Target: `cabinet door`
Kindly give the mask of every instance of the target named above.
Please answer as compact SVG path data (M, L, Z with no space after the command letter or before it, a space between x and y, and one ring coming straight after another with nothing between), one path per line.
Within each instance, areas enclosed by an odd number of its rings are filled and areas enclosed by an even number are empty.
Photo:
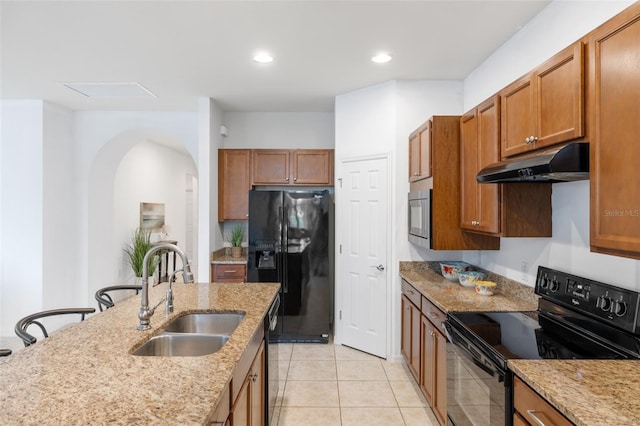
M474 109L461 117L461 228L475 231L475 225L478 219L478 201L479 185L476 180L476 176L478 171L478 125L477 110Z
M262 344L257 354L252 366L249 379L250 379L251 423L252 426L263 426L265 418L265 395L264 391L265 387L264 377L264 344Z
M415 379L420 381L421 355L421 311L415 305L411 304L411 351L410 366L413 371Z
M511 84L505 88L500 92L501 100L501 157L507 157L526 152L529 148L528 138L533 136L534 130L535 111L533 103L534 97L532 93L533 90L530 76L528 75Z
M638 102L640 94L640 6L638 2L593 32L589 40L589 89L590 130L590 154L590 244L593 251L640 259L640 186L638 182L638 165L640 161L640 144L637 139L640 132L640 110Z
M420 180L431 176L431 128L430 121L427 121L409 136L409 181L412 182Z
M253 183L256 185L280 185L289 184L290 171L289 167L290 161L290 151L286 150L253 150Z
M538 68L533 75L534 92L536 97L534 101L537 112L536 129L535 136L537 140L533 145L536 149L578 138L584 135L584 75L583 42L576 42L554 56Z
M434 362L435 350L434 326L423 315L421 319L422 331L421 341L422 345L422 351L421 360L422 364L421 368L420 387L429 405L432 406L434 402L435 380Z
M227 220L247 220L248 214L248 192L251 188L251 179L250 175L251 165L251 150L218 150L218 204L218 221L221 222Z
M401 352L407 363L410 364L411 354L411 303L407 297L403 295L401 298Z
M416 130L410 135L409 140L409 182L415 181L420 179L420 131Z
M493 235L500 235L500 203L499 193L500 184L477 184L476 176L480 169L499 160L499 137L500 109L499 96L494 96L483 103L473 110L461 117L461 225L463 229Z
M424 127L420 129L420 163L419 172L421 178L426 178L432 176L431 167L431 120L429 120Z
M333 185L332 150L299 150L293 152L293 163L292 167L293 171L293 184L304 185Z
M432 407L435 415L441 425L445 425L447 422L447 382L446 373L447 369L446 364L446 360L447 356L446 351L446 337L434 327L434 335L435 347L434 351L435 355L435 363L434 367L435 381L434 395Z
M231 415L231 423L235 426L250 426L250 411L251 407L250 400L250 382L248 376L243 383L240 391L234 403Z
M500 161L500 139L500 96L494 96L477 107L478 130L477 167L476 176L478 171L488 165ZM477 192L477 219L476 230L497 236L501 232L500 216L500 184L478 184L474 175L473 180L476 184Z

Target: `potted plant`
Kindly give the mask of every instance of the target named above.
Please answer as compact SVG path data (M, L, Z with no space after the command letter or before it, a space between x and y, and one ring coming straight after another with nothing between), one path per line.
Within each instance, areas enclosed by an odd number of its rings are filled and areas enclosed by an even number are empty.
M133 271L136 278L141 278L143 270L143 261L146 254L153 246L150 241L151 237L151 231L148 229L140 228L136 228L133 234L132 239L130 244L127 244L123 251L127 255L127 259ZM154 254L149 261L148 270L150 276L152 276L160 260L158 256Z
M241 246L244 239L244 228L240 225L235 225L232 229L230 236L231 250L231 256L236 258L241 257L242 253L242 248Z

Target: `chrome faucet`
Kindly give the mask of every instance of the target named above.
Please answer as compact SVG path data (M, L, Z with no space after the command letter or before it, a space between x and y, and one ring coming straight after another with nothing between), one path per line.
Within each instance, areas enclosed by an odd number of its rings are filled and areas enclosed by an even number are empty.
M150 329L150 319L154 312L156 307L166 299L163 298L158 304L153 307L149 306L148 290L149 282L149 270L148 266L149 260L155 253L161 250L170 250L180 256L183 264L183 279L185 283L193 283L194 279L188 259L185 253L177 246L173 244L160 244L150 249L145 255L143 261L142 282L141 305L138 317L140 321L137 329L141 331ZM169 305L173 306L173 298L171 290L171 282L169 282L169 291L166 295L171 298L171 301L167 300L167 309L169 309ZM170 280L174 279L175 273L171 276Z

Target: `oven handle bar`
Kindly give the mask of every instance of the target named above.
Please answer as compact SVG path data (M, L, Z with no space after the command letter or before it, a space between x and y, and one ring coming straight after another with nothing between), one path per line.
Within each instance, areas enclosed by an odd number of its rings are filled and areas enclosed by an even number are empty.
M474 349L476 345L473 344L452 326L449 321L445 321L445 331L450 342L460 349L481 369L492 376L497 376L500 383L503 382L505 378L505 372L503 371L486 357L478 351Z

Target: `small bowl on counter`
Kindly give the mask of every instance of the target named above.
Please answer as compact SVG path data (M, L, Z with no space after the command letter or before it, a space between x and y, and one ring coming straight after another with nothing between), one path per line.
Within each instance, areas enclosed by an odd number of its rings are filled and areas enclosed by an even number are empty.
M493 295L497 285L495 282L479 280L475 282L475 290L478 295L485 296L489 296Z
M458 281L458 276L459 272L464 271L469 271L473 268L471 265L465 262L457 261L452 261L448 262L440 262L441 269L441 273L443 276L445 278L452 281Z
M474 287L476 282L486 279L486 274L482 272L478 271L460 271L458 274L458 279L460 284L465 287Z

